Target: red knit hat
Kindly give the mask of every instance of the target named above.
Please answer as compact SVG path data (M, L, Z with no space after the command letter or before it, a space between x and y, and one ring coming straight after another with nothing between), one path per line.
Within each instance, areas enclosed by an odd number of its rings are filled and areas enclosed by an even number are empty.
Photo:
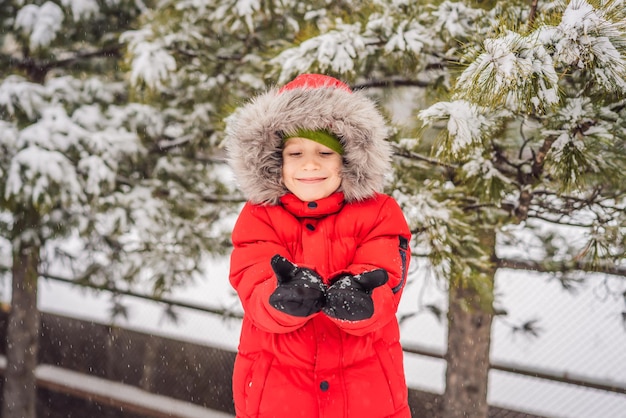
M320 74L301 74L278 90L278 94L286 90L290 90L298 88L309 88L313 89L318 88L340 88L350 92L352 92L349 86L337 79L332 77Z

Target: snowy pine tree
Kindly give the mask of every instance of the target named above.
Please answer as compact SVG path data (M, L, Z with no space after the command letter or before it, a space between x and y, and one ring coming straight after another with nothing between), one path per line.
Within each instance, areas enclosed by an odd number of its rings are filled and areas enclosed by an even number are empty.
M180 116L187 110L174 111L130 94L133 75L120 71L124 66L123 33L138 28L138 18L150 9L140 1L111 0L3 2L0 11L1 39L0 110L0 274L12 278L12 298L7 341L7 366L2 417L35 418L35 373L40 319L37 309L37 278L52 275L109 289L138 289L158 296L193 279L207 254L225 251L228 233L217 221L237 208L219 203L229 190L223 179L223 163L214 160L213 151L201 141L187 140L196 134L189 126L205 132L209 126L201 121L207 109L198 108L194 118ZM113 312L123 314L124 307L114 302ZM171 65L166 56L162 65Z

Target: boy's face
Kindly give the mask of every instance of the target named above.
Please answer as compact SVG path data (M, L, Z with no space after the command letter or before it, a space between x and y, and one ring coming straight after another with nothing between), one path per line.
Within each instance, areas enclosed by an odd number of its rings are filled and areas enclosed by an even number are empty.
M336 152L317 142L303 138L294 137L287 140L284 145L282 153L283 160L282 169L283 181L288 190L301 200L307 202L317 200L329 196L339 188L341 180L342 157Z

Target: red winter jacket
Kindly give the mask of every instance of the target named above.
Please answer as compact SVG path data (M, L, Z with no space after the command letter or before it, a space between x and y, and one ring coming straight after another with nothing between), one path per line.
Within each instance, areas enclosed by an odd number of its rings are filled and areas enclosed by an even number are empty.
M240 214L232 235L234 250L231 257L230 281L240 297L244 310L243 325L233 378L233 390L237 417L272 418L357 418L410 417L403 367L403 354L399 340L399 327L395 316L406 279L410 256L408 247L410 233L402 212L395 200L380 193L363 201L346 203L342 192L338 192L317 202L302 202L291 194L285 194L277 205L258 205L247 203ZM381 267L389 273L388 283L373 290L374 314L370 319L358 321L341 321L319 313L304 318L291 316L275 309L269 303L270 294L275 290L278 282L270 266L270 258L276 254L282 255L300 266L313 268L327 281L343 273L358 274Z

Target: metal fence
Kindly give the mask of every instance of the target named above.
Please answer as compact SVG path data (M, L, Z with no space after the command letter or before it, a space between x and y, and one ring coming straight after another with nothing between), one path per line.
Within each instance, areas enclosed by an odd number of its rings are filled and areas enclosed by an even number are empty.
M489 399L492 409L491 416L505 416L512 411L519 411L538 416L572 418L602 417L619 418L626 417L626 333L620 318L621 301L602 296L600 289L606 285L601 277L591 278L575 292L564 292L559 283L541 275L501 270L497 277L498 300L509 314L496 320L493 326ZM406 355L407 381L416 391L413 397L425 396L420 402L433 411L437 408L444 386L445 323L432 314L433 305L445 310L445 292L436 281L430 281L420 274L420 279L409 282L403 298L403 311L416 313L402 323L403 343ZM184 340L201 340L205 338L183 329L199 325L207 334L222 335L215 339L231 350L236 346L233 336L238 334L239 312L230 297L216 299L223 302L210 308L207 304L173 299L154 300L148 296L128 291L118 291L118 296L144 303L136 312L165 306L177 312L184 322L165 324L162 318L152 327L140 319L126 321L131 327ZM521 332L522 324L535 323L536 336ZM73 283L61 278L49 278L59 286L64 282L75 288ZM180 365L181 372L186 372L187 365ZM203 384L196 380L193 385Z

